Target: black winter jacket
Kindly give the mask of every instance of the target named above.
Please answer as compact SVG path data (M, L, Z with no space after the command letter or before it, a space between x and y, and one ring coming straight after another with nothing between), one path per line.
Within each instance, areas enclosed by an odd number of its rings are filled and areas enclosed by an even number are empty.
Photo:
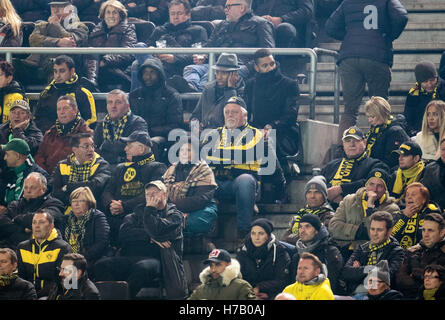
M86 273L84 273L77 283L78 287L77 289L70 289L68 290L62 287L62 285L60 282L52 284L48 298L48 300L100 300L100 295L98 290L94 283L87 277Z
M24 130L19 127L11 130L9 121L5 123L0 125L0 144L8 144L10 135L12 134L11 138L19 138L26 141L30 147L31 155L35 155L37 151L39 146L43 140L43 135L42 131L38 128L35 123L31 120L28 126Z
M98 152L109 164L116 164L126 162L126 155L125 151L126 143L119 140L112 141L108 140L105 140L103 133L104 129L103 125L104 121L100 121L97 125L94 132L94 143L96 144ZM132 132L137 131L143 131L147 132L147 124L145 120L141 117L134 114L135 113L129 113L131 114L127 117L127 121L123 130L121 137L128 137ZM108 129L111 136L112 136L110 127Z
M439 287L434 296L435 300L445 300L445 283L442 283ZM422 285L419 290L418 293L416 300L425 300L424 296L423 295L425 289L424 285Z
M10 107L11 103L15 100L21 100L27 97L24 89L22 85L17 81L13 80L13 81L4 87L0 89L0 109L1 107L0 114L1 115L0 122L5 124L9 119Z
M370 301L389 300L403 300L403 294L398 291L389 289L386 290L380 294L375 296L368 294L367 296Z
M162 64L158 58L147 59L138 71L138 80L142 83L142 87L136 89L130 93L129 97L131 109L138 115L142 117L147 123L148 127L148 131L151 137L160 136L167 138L169 131L178 128L182 128L183 124L183 112L182 101L178 92L166 84L166 78ZM142 76L143 71L146 66L157 71L159 76L157 83L150 87L145 86Z
M22 19L22 21L29 21L46 20L50 15L50 8L48 4L51 1L47 0L13 0L11 1L19 15Z
M445 164L440 157L439 159L435 161L430 163L426 166L424 170L423 177L420 182L426 187L427 187L430 193L430 199L438 204L442 210L445 210Z
M19 277L15 278L17 279L12 280L10 284L6 286L0 286L0 301L5 300L36 300L37 298L36 292L34 286L31 282L25 280Z
M399 0L344 0L328 19L325 26L326 31L329 36L342 41L337 62L338 64L344 59L353 57L370 59L379 62L387 64L391 67L393 62L393 51L392 42L398 38L403 31L408 21L408 13Z
M357 247L357 248L352 254L342 270L342 278L346 281L351 292L353 292L358 285L362 284L367 275L365 271L368 261L370 252L369 249L369 241ZM383 251L378 259L380 261L387 260L389 268L391 284L393 283L396 275L404 259L405 255L404 248L400 247L399 243L395 238L391 237L391 242L384 247ZM360 267L353 267L354 260L360 262Z

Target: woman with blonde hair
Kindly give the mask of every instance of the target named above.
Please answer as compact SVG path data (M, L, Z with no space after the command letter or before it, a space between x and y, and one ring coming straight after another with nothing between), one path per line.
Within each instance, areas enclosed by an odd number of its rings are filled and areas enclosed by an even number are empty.
M422 127L421 131L417 133L415 140L420 146L422 150L422 158L428 162L433 160L437 160L440 156L439 149L439 143L445 136L445 102L441 100L432 100L426 107L425 112L423 116Z
M409 140L409 137L405 131L395 118L391 114L391 107L387 100L381 97L373 96L365 105L365 113L371 126L369 131L366 135L367 143L366 148L368 157L376 158L387 164L391 168L398 166L398 158L392 151L397 150L402 143Z
M23 40L23 34L21 29L22 19L20 18L10 0L0 0L0 47L21 47Z
M109 247L109 235L110 229L105 215L100 211L96 209L96 200L92 192L89 187L79 187L70 194L70 199L71 209L69 213L64 216L64 226L62 233L64 240L68 242L72 248L74 253L81 253L87 260L89 270L93 266L94 262L108 253Z

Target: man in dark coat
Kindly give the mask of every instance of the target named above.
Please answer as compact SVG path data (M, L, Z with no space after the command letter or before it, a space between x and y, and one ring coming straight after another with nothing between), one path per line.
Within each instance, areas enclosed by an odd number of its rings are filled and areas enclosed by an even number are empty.
M408 19L408 13L399 0L344 0L328 19L325 27L328 35L342 42L337 63L339 68L345 102L345 112L340 119L339 130L339 143L344 130L356 124L359 109L367 84L369 96L379 96L387 99L391 78L391 68L393 63L392 42L398 38L406 26Z
M113 168L118 164L126 161L125 147L127 145L119 139L122 137L128 137L132 132L139 131L143 131L147 132L147 123L143 118L134 114L131 110L128 98L128 94L119 89L115 89L108 93L106 101L107 105L107 113L102 121L96 126L94 134L94 142L97 147L97 151Z
M394 280L396 273L399 269L403 261L405 254L404 250L395 238L391 237L393 223L393 219L390 213L383 211L377 211L371 215L371 222L369 230L369 241L359 246L352 254L342 270L342 277L347 283L349 293L356 294L367 294L367 289L363 286L363 281L366 277L370 267L383 260L387 260L389 268L390 279Z
M30 282L18 277L17 268L17 255L12 249L8 248L0 248L0 300L33 300L37 299L36 291L35 290L34 285Z
M54 282L49 290L48 300L100 300L100 295L98 290L94 283L88 278L87 269L87 261L81 254L73 253L64 255L60 266L59 278L60 282Z
M445 220L439 213L431 213L425 216L422 228L422 239L419 244L408 249L405 259L399 269L396 276L396 288L408 298L414 298L417 296L418 290L423 284L424 267L431 264L445 265Z
M364 186L368 175L373 169L381 169L387 172L389 169L386 164L376 159L367 157L366 149L366 141L365 136L360 128L354 126L344 131L342 139L343 148L345 155L343 158L335 159L330 162L322 169L321 174L326 178L328 189L328 199L333 205L339 203L346 195L355 193L360 188Z
M0 216L0 239L5 241L11 247L15 247L21 242L27 240L31 235L33 212L44 210L53 216L55 223L55 227L60 230L62 224L62 220L64 209L64 204L59 200L51 196L47 184L47 180L44 175L38 172L31 172L24 181L23 194L18 200L9 203L6 213Z
M339 250L331 240L326 226L322 225L319 217L314 214L306 214L300 219L298 228L300 236L296 243L296 253L293 255L289 269L289 279L292 284L294 282L297 272L298 263L303 252L308 252L317 256L322 263L326 265L328 272L328 277L330 281L331 288L334 294L341 295L345 294L345 287L344 283L340 278L342 269L344 264L342 255Z
M89 187L96 199L100 199L107 183L111 176L111 172L110 167L107 161L94 151L94 144L92 134L84 133L72 137L71 141L72 153L64 160L60 161L51 175L52 195L60 200L68 207L70 203L70 194L79 187Z
M143 86L131 92L129 96L131 108L135 114L140 116L148 123L148 131L154 144L153 151L157 160L164 162L163 150L168 144L168 135L171 130L183 127L183 113L182 102L178 92L166 84L166 78L162 63L158 58L154 58L146 60L139 70L138 76Z
M427 165L424 171L424 175L420 182L430 191L430 199L435 202L445 211L445 150L445 138L440 143L440 158L434 161Z
M145 184L151 181L160 179L167 169L166 165L156 161L151 150L152 143L147 132L143 131L136 131L126 138L121 138L122 143L126 144L125 151L127 155L127 162L119 164L115 169L103 193L102 200L103 211L107 216L111 230L111 237L112 245L116 245L118 236L119 229L126 215L132 213L137 206L144 202L144 188Z

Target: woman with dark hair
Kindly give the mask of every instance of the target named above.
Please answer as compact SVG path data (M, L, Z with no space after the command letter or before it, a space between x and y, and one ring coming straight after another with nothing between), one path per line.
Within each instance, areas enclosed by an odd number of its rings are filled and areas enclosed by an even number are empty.
M432 264L426 266L424 270L424 277L423 284L419 290L417 300L445 300L445 267L441 265Z
M10 107L13 102L17 100L27 100L24 89L21 84L14 79L14 66L10 62L6 61L0 61L0 111L1 119L0 123L6 123L9 119Z
M123 4L116 0L109 0L101 4L99 12L99 17L101 20L89 35L89 45L95 47L133 47L137 40L135 26L127 22L127 10ZM102 91L109 91L112 89L118 88L129 92L131 82L130 73L130 67L135 57L130 54L106 54L98 57L98 60L88 60L89 80L97 80L99 87Z
M395 222L393 228L392 236L400 242L401 247L407 249L416 244L419 243L422 238L422 229L421 229L423 221L425 215L434 212L442 214L439 207L430 201L430 194L428 189L420 182L414 182L406 187L403 197L406 206L400 212L395 214L394 219Z
M96 209L96 201L92 192L88 187L79 187L72 192L70 196L71 209L68 214L64 216L64 227L62 231L63 238L69 243L74 253L80 253L85 257L88 263L88 267L89 271L98 259L106 255L109 248L109 226L105 216L102 212Z
M272 299L286 287L289 276L288 268L290 263L290 258L285 248L278 240L273 233L273 225L269 220L262 218L252 221L250 232L244 241L244 245L237 251L237 259L241 266L241 272L243 279L249 282L254 288L255 295L262 300Z

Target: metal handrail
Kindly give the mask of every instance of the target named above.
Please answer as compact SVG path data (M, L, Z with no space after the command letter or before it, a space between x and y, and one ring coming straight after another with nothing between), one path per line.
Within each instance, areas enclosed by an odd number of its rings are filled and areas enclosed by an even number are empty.
M64 47L0 47L0 54L5 54L7 61L12 62L12 54L52 54L56 55L63 54L150 54L160 54L164 53L177 54L209 54L209 81L213 80L214 76L211 68L215 63L215 54L219 54L223 52L228 52L238 54L252 54L260 48L229 48L225 47L215 48L123 48L111 47L113 48L85 47L72 48ZM310 112L309 119L315 119L316 78L317 53L313 49L307 48L269 48L273 54L286 55L290 55L309 56L310 60L308 88L308 92L307 96L309 100ZM93 93L94 97L100 97L100 94Z
M316 47L318 48L314 48L315 53L316 51L317 56L322 55L327 55L332 57L335 59L334 70L334 119L333 123L338 124L339 122L339 117L340 109L339 111L340 99L340 84L339 69L337 63L337 62L339 55L337 51L320 48Z

